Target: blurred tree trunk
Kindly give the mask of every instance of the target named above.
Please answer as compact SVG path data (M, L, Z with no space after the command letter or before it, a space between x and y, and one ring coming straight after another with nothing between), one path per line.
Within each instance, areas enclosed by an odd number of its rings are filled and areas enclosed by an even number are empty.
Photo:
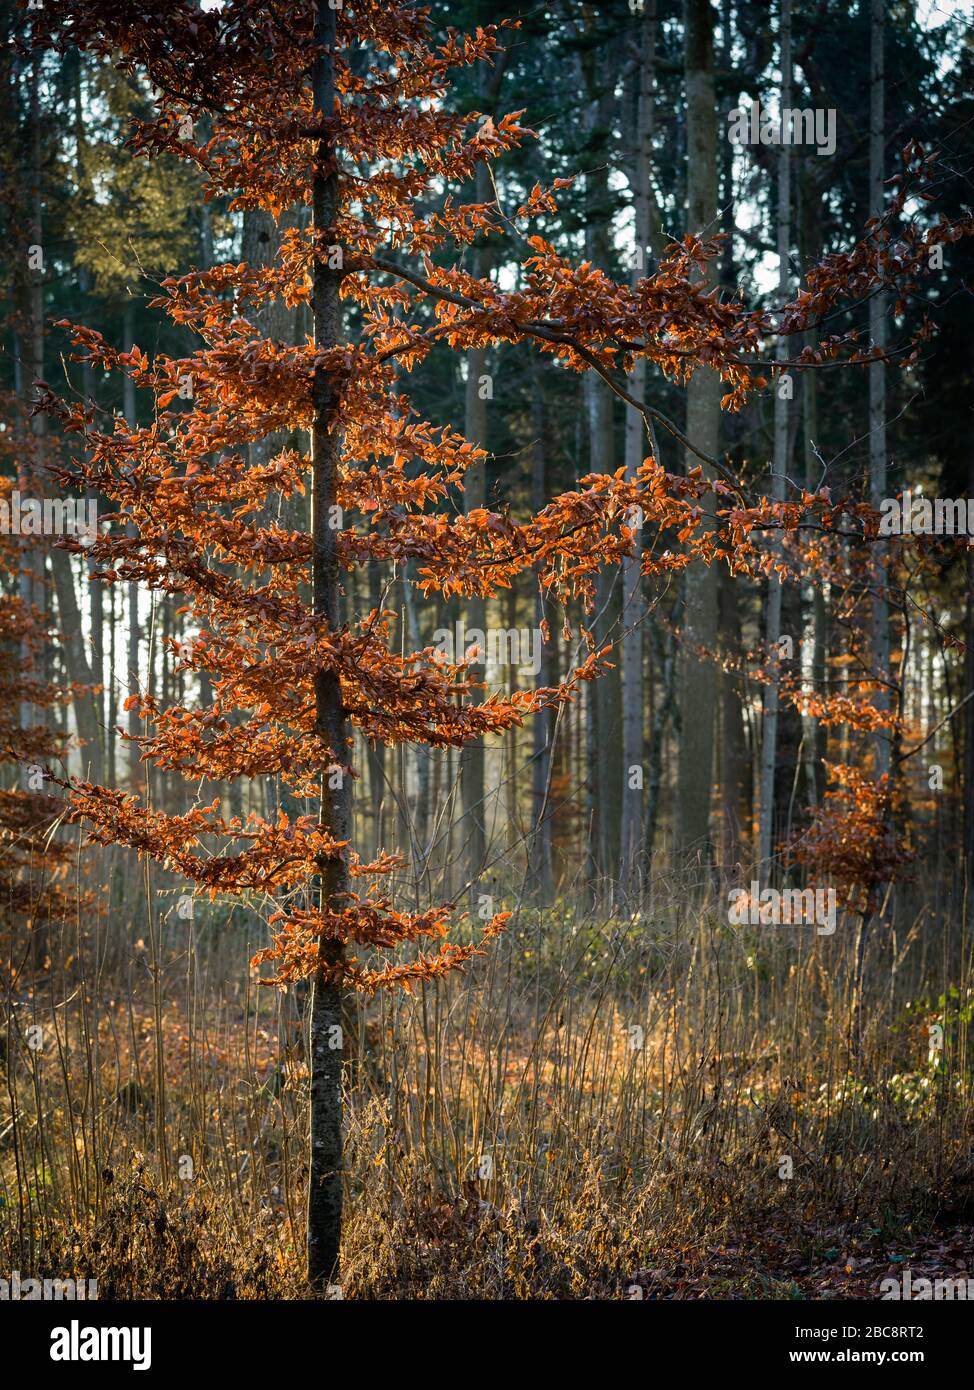
M749 788L750 781L741 692L741 677L735 670L720 672L721 828L721 868L724 875L732 875L744 856L745 838L750 828ZM719 576L719 609L721 650L728 655L741 654L743 647L737 585L728 571L722 567Z
M417 743L412 749L416 774L416 794L411 813L407 811L404 830L412 846L414 861L420 866L425 864L430 802L430 777L431 749L427 744ZM411 566L407 559L401 569L404 614L409 646L414 650L420 650L424 645L410 572ZM408 758L404 755L400 763L404 773L401 791L402 807L409 808L408 783Z
M778 646L782 633L782 582L777 574L768 574L765 625L766 661L769 679L764 688L761 755L758 854L759 872L769 873L774 841L775 809L775 773L779 750L778 737L780 678L782 656ZM777 158L777 229L778 299L782 305L788 300L790 280L789 267L791 224L791 146L781 142ZM771 497L777 503L785 498L788 460L790 398L785 388L793 388L793 378L783 367L774 375L774 452ZM791 0L781 0L779 47L781 76L780 105L782 109L791 106L792 65L791 56ZM783 362L789 356L789 340L780 334L776 340L775 357ZM790 639L794 657L796 632L784 634ZM774 542L772 554L780 557L781 546Z
M127 663L127 693L129 697L138 697L141 691L140 678L140 626L137 582L127 585L127 628L128 640ZM123 413L128 429L135 430L137 423L135 383L127 372L123 381ZM130 353L135 341L135 301L130 294L125 301L123 316L123 350ZM128 765L130 790L137 790L140 778L140 751L137 743L130 742L128 746ZM127 731L131 739L138 737L143 729L137 707L130 707L127 716ZM127 531L130 536L136 535L134 523L128 522Z
M93 560L87 560L91 666L92 680L101 687L105 679L104 640L104 583L92 577L99 567ZM73 103L76 173L76 180L82 199L86 200L93 196L87 164L87 144L84 131L82 76L83 55L79 51L75 56ZM97 729L98 760L103 771L108 738L114 738L114 734L106 730L106 709L104 689L91 693ZM82 365L82 395L87 404L94 404L95 380L92 364L86 360ZM86 268L79 268L78 285L83 305L89 302L92 289L92 276ZM85 502L98 508L101 502L96 493L88 492Z
M83 626L71 558L50 536L47 544L58 611L59 641L69 680L85 687L92 685L92 674L85 654ZM31 65L29 128L31 171L31 243L44 250L44 214L42 132L39 89L41 54L35 51ZM47 254L43 256L44 268L32 271L29 289L29 380L23 382L27 399L33 397L33 382L45 377L45 279L49 271ZM97 782L102 780L101 738L92 695L88 688L73 701L77 732L84 745L80 755L83 772ZM31 418L31 430L35 443L33 489L43 496L53 485L45 470L46 415L39 413ZM31 600L41 606L46 604L41 583L45 561L37 556L37 546L31 547L34 554L29 563Z
M372 824L372 839L373 851L377 853L382 844L383 834L383 809L385 793L385 744L380 741L375 743L369 742L365 745L368 766ZM382 607L382 587L379 561L370 558L368 565L369 611ZM425 838L420 834L421 843L425 844ZM425 809L420 807L420 815Z
M801 236L803 264L815 264L820 257L821 237L822 190L811 160L805 160L799 192L801 203ZM808 585L807 598L809 611L808 622L812 651L809 673L812 689L819 694L826 694L827 607L824 587L820 581ZM802 377L805 486L811 491L817 490L821 480L822 467L815 450L819 438L818 417L818 395L819 373L809 370ZM816 807L824 790L824 770L822 764L827 752L827 730L817 719L807 718L805 722L805 782L808 806L812 809ZM814 336L810 331L806 336L806 343L811 344Z
M884 34L885 0L871 0L871 55L869 172L869 215L880 218L884 208L885 118ZM886 368L884 363L876 362L869 365L870 503L878 511L887 491L886 417ZM887 546L881 541L873 549L876 567L875 590L872 607L873 647L873 668L878 681L890 681L890 649L889 608L886 594L887 572ZM874 347L885 348L887 339L886 296L877 292L869 301L870 336ZM876 773L882 775L890 771L889 731L880 729L875 736ZM884 684L877 689L873 701L878 710L890 709L890 688Z
M678 860L694 854L709 858L717 678L713 664L697 654L716 650L718 615L716 567L694 563L686 574L681 683L681 718L676 825L676 850ZM685 0L685 75L687 106L687 227L695 236L713 234L717 200L716 115L713 62L713 12L709 0ZM719 446L720 379L712 370L700 368L694 374L687 389L686 434L696 447L709 456L715 456ZM687 470L700 466L700 459L689 449L684 455ZM713 284L716 270L711 262L707 270L708 283ZM705 474L712 477L712 469L703 464Z
M465 872L470 881L472 901L476 902L476 882L483 870L487 852L485 789L485 750L482 738L462 745L459 756L461 796L465 847ZM487 360L486 348L478 347L467 351L464 436L473 444L485 449L487 441L487 394L493 388L486 370ZM483 508L486 496L485 463L481 461L469 466L464 476L463 504L465 513ZM462 602L462 618L467 635L464 642L470 646L469 631L476 629L486 635L486 603L480 596L468 596ZM488 201L489 181L483 162L477 165L477 201ZM474 248L470 273L477 278L487 273L487 258L481 248ZM470 669L468 678L478 683L484 681L486 651L482 651L479 659ZM473 690L470 703L479 703L483 698L483 690ZM457 652L454 659L462 659L463 653Z
M677 687L678 665L676 632L681 625L685 590L683 590L674 605L669 628L662 632L658 626L652 629L657 668L660 674L660 690L652 712L650 741L647 761L649 772L647 792L645 845L647 869L650 867L659 823L659 811L661 798L663 750L667 729L671 720L679 725L680 715Z
M485 781L485 746L482 738L462 746L459 757L461 800L463 810L465 847L465 872L470 882L471 901L477 902L476 882L483 870L488 850ZM492 397L493 384L488 374L486 348L476 347L468 350L466 357L465 412L464 435L470 442L482 448L487 446L487 400ZM506 65L506 57L502 56L490 71L481 63L477 73L482 110L491 114L496 107ZM486 497L485 462L479 461L468 468L465 475L463 501L465 514L484 507ZM486 603L481 597L471 596L463 602L463 620L467 630L475 629L486 634ZM470 270L475 279L489 275L493 256L479 240L472 248ZM488 168L484 160L477 163L475 179L475 202L484 203L491 201L492 191ZM483 659L471 667L470 678L479 683L484 680L486 652L482 652ZM484 691L471 691L472 702L481 702Z
M554 894L551 811L549 800L555 713L547 709L536 712L532 721L532 790L531 839L529 849L529 870L532 888L542 903L549 903ZM544 394L546 380L542 358L536 353L533 358L532 421L532 511L537 514L547 501L547 427ZM541 640L541 666L536 683L542 687L551 684L551 651L549 642ZM535 627L539 629L546 616L541 585L536 582L534 599Z
M646 615L641 568L643 547L642 524L635 527L633 553L623 561L623 740L621 778L622 796L619 877L624 898L639 890L644 836L644 707L643 634ZM650 184L654 119L657 12L656 0L646 0L640 28L639 80L636 107L636 130L632 178L635 242L631 276L633 285L653 270L654 239L658 222ZM627 479L633 479L648 450L644 419L636 409L626 408L625 461ZM646 362L641 356L629 376L628 391L637 401L644 402L646 389Z
M750 859L752 824L752 784L749 752L746 739L741 674L735 667L743 650L739 586L723 564L718 572L718 618L722 664L718 672L720 780L720 871L723 878L736 874L745 859ZM739 276L734 254L734 239L737 222L736 192L734 178L734 145L724 138L719 143L720 208L725 239L720 260L720 281L723 294L731 297L736 293ZM729 72L734 66L734 10L731 0L722 0L719 67ZM719 90L718 131L726 131L728 114L737 98L725 82ZM731 436L735 421L728 421L727 436ZM731 437L725 438L725 453L731 446Z
M591 877L597 882L618 871L622 800L618 759L609 759L607 749L618 746L622 735L621 675L617 651L614 668L587 691L588 731L587 737L588 781L591 796L589 830L592 837L589 856ZM588 170L585 185L585 251L587 259L609 273L612 268L611 218L616 202L609 183L610 152L616 103L615 74L618 63L618 47L602 45L584 51L581 60L581 76L588 104L585 156ZM616 458L612 396L605 384L590 371L584 379L589 468L593 473L612 474ZM622 588L616 573L602 569L596 582L596 609L590 624L598 647L617 638L622 606Z
M964 696L971 696L965 707L964 730L964 770L963 851L966 863L968 881L974 884L974 551L969 544L965 556L966 592L965 636L966 651L965 662ZM968 497L974 497L974 456L971 457L968 474Z

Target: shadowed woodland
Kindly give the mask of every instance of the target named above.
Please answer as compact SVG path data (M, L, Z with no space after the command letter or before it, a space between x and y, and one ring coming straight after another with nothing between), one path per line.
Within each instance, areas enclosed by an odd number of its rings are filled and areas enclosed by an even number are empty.
M144 1299L861 1299L891 1275L974 1276L974 454L972 445L974 52L971 6L874 0L616 0L612 5L369 0L70 0L48 5L0 2L0 396L0 1272L97 1279L99 1296Z

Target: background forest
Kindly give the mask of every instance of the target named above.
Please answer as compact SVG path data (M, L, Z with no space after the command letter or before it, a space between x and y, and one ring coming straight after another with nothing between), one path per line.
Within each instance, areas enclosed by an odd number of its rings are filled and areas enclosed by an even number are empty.
M579 271L579 332L601 352L600 273L622 288L673 275L673 245L719 240L685 272L716 303L742 302L765 317L821 293L822 316L755 337L749 389L731 401L707 347L691 346L692 373L618 348L616 384L507 327L430 340L382 379L391 418L430 422L386 469L407 500L443 466L447 485L427 499L447 531L401 543L385 492L354 505L385 519L381 540L336 579L337 627L379 633L432 712L389 721L351 708L349 755L318 754L322 796L258 723L303 687L288 656L244 705L183 583L198 553L227 590L250 583L244 556L201 539L134 452L182 406L246 421L232 486L214 510L267 565L308 562L285 538L311 532L313 486L295 485L322 417L276 405L265 380L321 341L317 268L300 262L322 205L290 195L288 155L231 179L218 166L223 115L169 90L107 3L102 41L0 2L0 690L0 1269L97 1278L101 1297L871 1298L889 1271L971 1272L974 1255L974 558L967 535L883 534L875 521L892 498L973 499L971 243L974 77L971 6L871 0L430 3L428 49L504 21L496 52L452 68L443 107L478 114L482 153L445 170L436 194L492 211L451 246L424 251L387 299L348 301L350 337L434 322L430 284L526 295L544 268L525 269L533 233ZM316 1005L331 980L345 1100L341 1266L316 1262L306 1234ZM347 795L347 823L316 821L383 879L353 964L300 967L300 913L345 901L308 826L331 788ZM582 536L560 589L543 545L482 593L452 555L482 556L477 527L505 538L567 496ZM740 143L729 135L753 103L828 115L834 142ZM235 874L216 830L316 866L318 897L271 869ZM107 540L24 529L23 499L74 497ZM919 181L896 216L959 233L923 248L923 276L906 271L908 233L878 234L906 170ZM833 921L759 920L759 891L834 891ZM731 488L747 521L737 549L707 557L723 494L695 492L697 478ZM667 524L634 506L650 456L690 514ZM167 709L194 711L220 745L168 743ZM430 963L440 904L450 905L457 971ZM195 290L229 306L221 340L196 315ZM233 315L271 346L271 357L237 355ZM200 448L172 485L189 495L218 449ZM136 152L131 135L163 112L169 131ZM215 405L218 352L242 392ZM244 617L231 632L239 655L264 635ZM273 577L268 605L301 595ZM347 69L365 83L370 39ZM808 276L825 263L842 295ZM863 243L866 268L836 261ZM168 533L189 537L179 569ZM510 111L535 138L508 137ZM285 271L314 287L288 294Z

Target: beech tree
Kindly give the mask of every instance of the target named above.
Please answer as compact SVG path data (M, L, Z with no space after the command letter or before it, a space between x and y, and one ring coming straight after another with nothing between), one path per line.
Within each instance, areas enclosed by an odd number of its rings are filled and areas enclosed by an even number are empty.
M877 356L855 330L821 333L838 308L919 280L931 249L965 230L945 219L924 227L907 201L930 173L924 151L912 147L879 231L811 270L793 301L768 314L713 290L718 240L693 234L666 249L651 274L620 283L588 260L575 265L540 232L566 180L535 186L520 207L505 207L496 192L466 204L452 192L533 134L517 112L494 118L449 109L450 72L497 60L504 28L433 37L426 12L387 1L234 0L205 13L187 0L71 0L33 16L32 43L113 53L122 70L144 75L157 93L157 114L134 125L133 156L178 155L193 162L233 212L310 209L310 219L288 218L273 264L220 264L163 280L152 306L198 336L198 350L182 357L114 349L91 327L73 325L74 360L123 375L154 402L143 427L119 417L105 429L85 400L61 400L41 381L37 406L85 446L57 472L64 486L94 490L114 505L113 526L89 550L99 580L179 596L188 622L177 663L214 696L194 705L134 696L140 758L197 782L279 777L302 814L227 816L220 798L171 815L120 789L77 780L70 787L72 810L96 843L125 845L181 874L205 894L271 902L272 943L254 958L278 987L312 980L307 1272L318 1288L338 1279L342 1200L342 1001L347 992L419 987L482 952L510 914L494 911L475 935L451 902L405 911L386 887L403 860L386 849L364 862L351 842L352 727L371 743L463 748L570 700L615 660L586 627L563 634L579 643L577 659L561 681L529 691L484 690L481 652L402 651L390 609L351 612L342 578L359 566L409 567L425 597L484 600L530 574L550 605L578 600L591 612L601 575L636 553L633 517L643 520L642 573L664 575L725 562L735 573L765 574L776 562L769 535L869 526L867 511L806 490L781 502L744 496L732 471L703 444L628 389L639 361L678 384L721 378L724 410L736 410L777 371L866 364ZM487 456L480 445L417 417L401 383L441 342L473 361L483 348L528 343L557 370L589 374L640 416L647 435L641 464L589 475L521 520L491 507L450 505ZM463 248L508 235L523 249L516 289L464 268ZM309 308L313 334L299 344L277 342L261 331L261 310L273 301ZM310 493L310 529L280 524L268 503ZM682 475L664 471L652 441L659 430L676 438L689 461ZM253 441L297 433L310 447L251 452ZM769 357L779 336L795 344L815 335L801 350Z

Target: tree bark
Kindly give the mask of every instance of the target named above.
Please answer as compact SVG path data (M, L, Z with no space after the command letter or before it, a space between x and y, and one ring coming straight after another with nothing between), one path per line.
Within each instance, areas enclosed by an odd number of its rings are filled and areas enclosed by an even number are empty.
M487 851L485 791L485 748L483 738L462 745L459 756L459 768L465 850L465 871L470 883L472 902L477 900L477 881L484 867ZM467 369L464 434L467 440L481 448L487 445L487 401L482 384L486 371L486 349L474 346L466 354ZM486 495L485 463L481 461L469 466L464 476L463 506L466 513L483 508ZM486 604L483 598L475 595L466 598L462 604L466 631L477 630L486 633ZM489 184L485 167L482 162L477 167L477 201L487 201ZM485 673L486 650L470 669L470 679L482 683ZM472 272L476 278L484 273L485 264L482 249L474 248ZM479 702L483 696L483 690L470 691L471 703ZM458 659L464 654L459 652L454 655Z
M554 730L554 712L543 708L532 717L532 827L529 851L529 868L534 892L542 903L549 903L554 893L551 810L549 803ZM532 421L532 510L536 514L542 510L547 500L546 487L547 460L545 403L544 398L545 375L540 357L535 355L533 362ZM549 643L541 641L541 667L537 679L540 687L551 685L551 653ZM540 584L536 580L535 599L535 625L539 630L545 617L544 604Z
M721 874L728 878L736 874L741 864L745 833L750 837L749 774L741 693L741 677L736 671L728 670L720 673L721 829ZM737 590L734 579L725 568L719 572L719 613L722 651L728 655L744 651Z
M65 667L70 680L87 688L92 684L92 675L85 655L83 628L70 555L50 539L50 561L57 602L59 635ZM42 246L44 213L42 179L41 122L39 100L39 54L35 53L31 71L30 114L31 151L32 233L33 244ZM90 690L86 688L73 702L77 732L84 745L81 754L82 772L99 783L102 778L100 731ZM45 272L34 272L30 285L30 340L31 382L26 383L29 393L33 382L45 376L45 311L44 302ZM36 443L37 477L32 481L44 491L49 485L44 464L47 417L39 412L32 418L31 427ZM43 601L32 589L43 571L32 557L31 567L36 577L31 584L33 602Z
M686 573L682 664L681 723L676 840L677 859L693 856L710 857L710 821L717 680L713 666L697 652L712 653L716 648L718 613L716 568L695 562ZM716 125L713 61L713 13L709 0L686 0L685 49L685 75L687 102L687 228L702 236L713 230L717 197ZM705 453L713 457L718 451L720 381L710 367L696 369L687 389L686 435ZM687 450L686 468L696 467L700 460ZM706 273L711 284L715 277L712 262ZM707 477L713 472L704 464Z
M871 0L870 157L869 184L869 212L872 217L881 217L884 204L885 94L884 63L884 22L885 0ZM869 365L870 505L878 511L887 489L886 422L886 366L880 361ZM880 684L873 703L880 710L889 710L890 648L889 607L886 595L887 555L885 543L881 542L874 546L876 573L872 611L874 672ZM886 348L886 295L878 293L871 298L869 308L870 336L875 347ZM890 746L888 730L879 729L875 738L876 774L882 775L890 771Z
M622 808L619 877L624 898L639 892L644 832L644 730L643 626L646 616L641 573L643 541L641 525L635 527L633 553L623 560L623 691ZM632 285L651 272L649 243L654 224L650 184L655 90L655 60L657 17L655 0L649 0L644 9L640 40L640 65L633 183L635 252L632 269ZM633 480L647 452L644 421L639 412L630 406L626 411L625 457L626 477ZM639 357L629 378L628 393L642 403L646 389L646 361Z
M140 645L139 592L137 583L130 583L127 592L127 623L128 641L127 664L127 694L131 697L140 695ZM137 423L136 399L134 380L126 373L123 384L123 412L128 429L135 431ZM126 300L123 319L123 350L129 353L134 345L135 327L135 302L131 297ZM130 742L128 764L130 791L137 788L140 771L140 752L138 743ZM141 720L137 708L130 707L127 717L127 732L131 740L141 734ZM136 534L134 524L130 522L126 530L131 537Z
M338 978L344 955L343 943L322 935L319 945L318 967L313 986L310 1025L311 1081L307 1253L309 1282L319 1290L338 1280L343 1192L342 1161L342 989ZM333 373L316 364L312 384L314 415L312 431L312 599L314 615L332 632L339 628L339 572L336 531L328 522L337 503L341 450L338 414L340 386ZM332 236L338 209L338 178L333 139L326 135L316 141L312 193L313 229L324 245L317 247L313 270L312 315L315 347L323 352L340 342L339 272L330 268L324 248ZM343 769L348 761L348 727L338 671L325 667L315 677L316 736ZM313 104L323 123L332 119L335 99L334 49L337 17L327 0L317 0L315 15L315 58L312 76ZM351 777L329 778L327 766L321 772L319 826L337 840L349 839L351 823ZM344 855L319 860L317 880L318 908L323 911L338 904L348 889L348 871Z
M370 743L365 747L368 767L373 839L372 844L373 852L377 855L383 842L383 809L385 796L386 763L384 742L378 741L374 744ZM379 562L371 558L368 563L369 610L378 609L382 603L382 589ZM423 828L417 831L421 846L425 847L425 834ZM424 812L424 807L419 807L420 817Z
M826 693L827 609L824 585L816 582L809 584L807 594L812 652L809 674L812 690L820 694ZM802 253L804 264L816 264L821 256L821 185L808 168L810 161L806 161L805 177L800 184ZM818 371L805 372L802 381L805 485L811 491L817 490L821 479L821 464L815 452L818 437ZM814 809L822 797L824 775L823 762L827 753L828 730L817 719L808 718L804 721L806 794L809 808ZM813 345L814 335L811 331L806 335L806 345Z
M465 854L465 871L469 880L472 904L477 900L477 881L486 863L488 848L484 739L480 738L462 745L459 756L460 788L464 822ZM487 353L484 347L471 347L466 354L465 418L464 435L473 444L486 449L488 430L487 396L485 392ZM482 62L477 70L481 110L491 114L496 106L506 66L506 56L502 54L490 73ZM486 498L486 468L483 460L468 467L464 480L463 504L465 513L482 508ZM466 628L486 632L487 607L481 596L470 596L463 603ZM477 164L475 176L475 200L481 204L490 202L492 189L487 164L482 160ZM478 242L472 249L471 272L476 279L488 275L492 258L486 246ZM479 683L485 678L485 653L471 669L471 677ZM471 703L481 702L484 693L481 689L470 693Z
M974 698L969 698L965 708L964 726L963 827L963 848L968 882L974 885ZM965 555L966 588L965 639L966 646L965 663L964 696L974 696L974 551L969 545ZM968 482L968 497L974 496L974 457L969 461Z
M760 783L758 865L761 872L769 872L773 846L775 807L775 772L777 759L781 657L777 646L781 637L782 587L780 576L772 572L768 577L765 635L769 679L764 688ZM778 296L781 304L787 302L789 287L791 168L791 147L782 140L778 153L777 224ZM788 457L790 401L782 394L784 382L789 379L782 368L775 376L774 423L774 453L771 496L776 503L784 500ZM780 23L781 109L790 108L792 77L791 42L791 0L781 0ZM780 363L788 357L788 338L778 335L774 354ZM775 557L781 553L776 543L772 548Z

